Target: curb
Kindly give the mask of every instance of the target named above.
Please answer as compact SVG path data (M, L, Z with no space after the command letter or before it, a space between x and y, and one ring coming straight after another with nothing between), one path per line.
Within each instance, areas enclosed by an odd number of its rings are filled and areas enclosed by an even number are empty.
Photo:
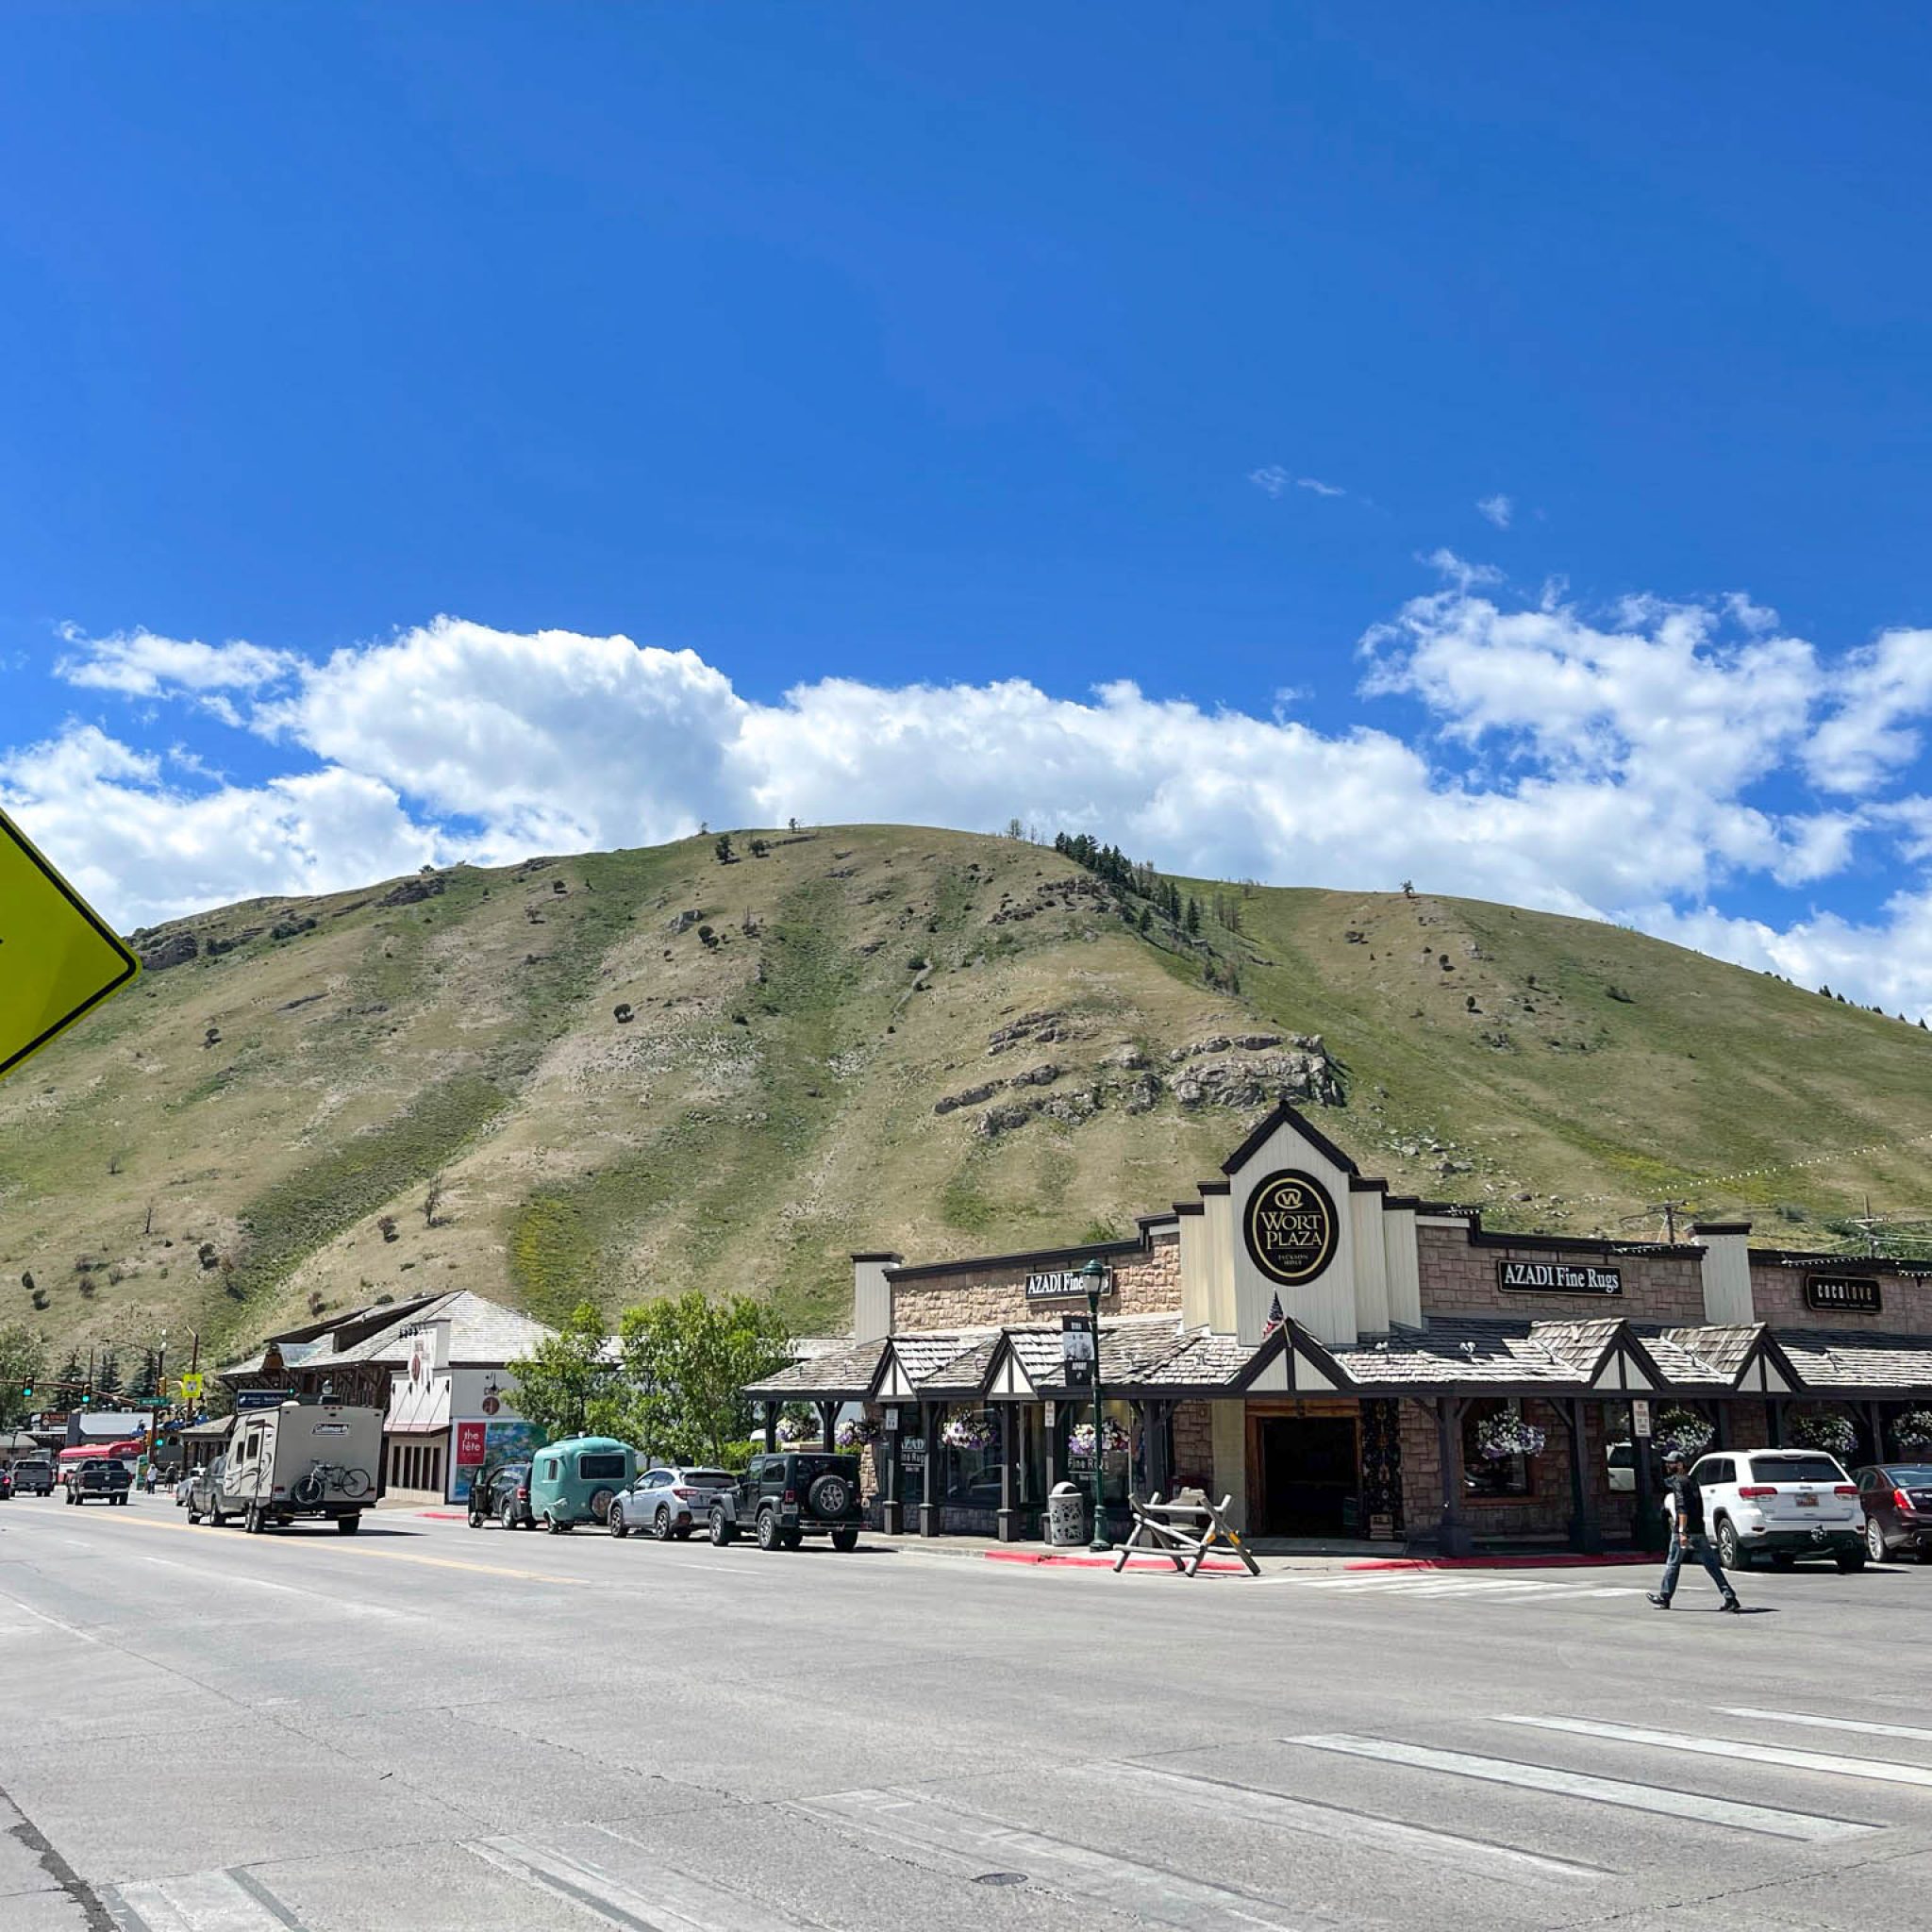
M993 1549L982 1552L983 1559L1039 1567L1096 1568L1111 1570L1116 1566L1114 1557L1092 1555L1055 1554L1015 1550ZM1182 1575L1166 1557L1151 1555L1130 1557L1124 1568L1133 1571L1148 1571L1174 1575ZM1201 1564L1199 1574L1241 1576L1248 1574L1241 1563L1209 1558Z
M1348 1571L1430 1571L1462 1569L1580 1568L1655 1565L1663 1559L1639 1552L1591 1556L1567 1554L1546 1556L1515 1556L1359 1559L1347 1561L1341 1566Z

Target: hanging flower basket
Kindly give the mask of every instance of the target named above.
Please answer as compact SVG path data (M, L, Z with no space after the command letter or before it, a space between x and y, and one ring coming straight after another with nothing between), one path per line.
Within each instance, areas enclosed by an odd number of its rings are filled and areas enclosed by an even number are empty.
M1901 1451L1915 1455L1922 1454L1932 1447L1932 1410L1917 1409L1901 1416L1893 1424L1893 1439Z
M1500 1460L1519 1457L1533 1457L1541 1453L1545 1445L1545 1432L1514 1415L1507 1414L1489 1418L1480 1423L1476 1431L1478 1447L1486 1459Z
M856 1450L875 1441L881 1433L879 1422L874 1418L861 1416L840 1423L836 1432L837 1446L842 1450Z
M783 1443L795 1444L817 1438L818 1430L816 1424L797 1416L785 1415L780 1417L776 1429L777 1439Z
M1696 1411L1680 1407L1663 1409L1657 1418L1654 1446L1665 1457L1679 1455L1690 1460L1703 1454L1716 1437L1713 1425Z
M1800 1445L1827 1453L1841 1458L1851 1456L1856 1450L1857 1441L1857 1429L1849 1418L1826 1411L1803 1414L1796 1418L1792 1426L1792 1435Z
M951 1416L942 1426L941 1439L946 1446L957 1450L984 1451L991 1448L996 1441L996 1430L991 1419L983 1414Z
M1074 1424L1068 1431L1068 1450L1071 1457L1091 1457L1093 1452L1094 1431L1091 1422ZM1104 1455L1124 1454L1129 1447L1129 1435L1120 1424L1109 1419L1104 1422Z

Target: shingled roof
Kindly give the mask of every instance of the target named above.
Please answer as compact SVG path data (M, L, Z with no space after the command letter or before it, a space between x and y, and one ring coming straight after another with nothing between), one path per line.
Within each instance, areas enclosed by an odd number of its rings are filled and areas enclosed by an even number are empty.
M746 1388L745 1394L755 1400L806 1398L860 1400L870 1390L886 1344L881 1339L864 1342L849 1343L803 1358Z
M1890 1391L1932 1393L1932 1342L1921 1337L1820 1330L1791 1329L1777 1331L1777 1340L1807 1391L1851 1394L1875 1393Z

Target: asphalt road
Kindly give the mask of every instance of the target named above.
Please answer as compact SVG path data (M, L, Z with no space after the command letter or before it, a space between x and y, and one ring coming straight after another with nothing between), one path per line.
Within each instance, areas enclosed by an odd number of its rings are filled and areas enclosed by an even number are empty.
M1649 1572L1300 1573L1257 1581L1045 1572L948 1556L545 1538L383 1511L357 1537L191 1528L164 1498L78 1509L25 1497L0 1506L0 1932L785 1932L785 1928L1312 1927L1866 1927L1924 1923L1932 1888L1932 1568L1755 1574L1742 1580L1752 1615L1725 1618L1699 1574L1666 1616L1644 1605Z

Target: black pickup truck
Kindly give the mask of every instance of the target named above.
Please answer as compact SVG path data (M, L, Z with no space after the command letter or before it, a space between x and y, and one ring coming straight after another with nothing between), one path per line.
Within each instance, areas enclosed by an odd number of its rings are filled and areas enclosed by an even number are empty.
M126 1505L131 1487L131 1477L124 1463L101 1457L85 1460L67 1473L66 1500L69 1505L78 1505L89 1500L105 1500L112 1504Z

